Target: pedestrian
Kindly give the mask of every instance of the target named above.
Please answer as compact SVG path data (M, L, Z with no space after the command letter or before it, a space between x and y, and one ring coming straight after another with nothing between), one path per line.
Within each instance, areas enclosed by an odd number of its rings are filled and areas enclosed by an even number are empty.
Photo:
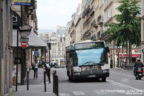
M143 63L141 61L139 57L138 59L137 57L136 62L134 66L134 75L136 75L136 69L139 67L144 67Z
M113 68L113 60L111 58L110 63L110 68Z
M37 79L38 77L38 65L39 67L38 60L36 58L33 65L34 67L34 79Z
M45 63L44 61L44 57L42 60L42 64L44 69L46 72L49 82L50 83L51 83L50 72L50 64L49 63Z

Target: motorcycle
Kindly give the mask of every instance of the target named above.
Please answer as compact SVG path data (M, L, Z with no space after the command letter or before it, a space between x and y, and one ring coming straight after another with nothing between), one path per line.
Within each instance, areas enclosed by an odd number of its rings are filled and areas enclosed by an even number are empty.
M143 68L142 67L138 67L136 70L136 75L135 73L136 80L141 80L141 79L143 76Z

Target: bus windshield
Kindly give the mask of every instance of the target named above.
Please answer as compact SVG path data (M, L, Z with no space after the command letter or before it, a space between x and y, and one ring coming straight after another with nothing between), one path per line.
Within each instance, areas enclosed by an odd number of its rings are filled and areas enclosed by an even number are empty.
M107 63L107 55L104 48L95 48L97 49L92 49L80 50L76 50L75 53L76 57L75 55L74 57L76 61L75 63L77 66L90 65L104 64Z

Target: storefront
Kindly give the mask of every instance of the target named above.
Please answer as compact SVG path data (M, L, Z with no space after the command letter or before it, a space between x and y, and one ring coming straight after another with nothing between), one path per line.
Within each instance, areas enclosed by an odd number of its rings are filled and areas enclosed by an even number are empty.
M129 54L122 53L124 54L120 53L119 56L120 63L123 62L127 62L125 61L129 59ZM131 55L132 61L132 63L135 63L136 62L136 58L141 58L142 54L140 53L135 53Z

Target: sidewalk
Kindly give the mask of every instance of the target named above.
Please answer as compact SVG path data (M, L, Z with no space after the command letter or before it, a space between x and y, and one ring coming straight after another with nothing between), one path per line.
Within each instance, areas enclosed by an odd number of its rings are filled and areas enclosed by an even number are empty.
M44 82L43 77L44 79L43 74L43 69L39 68L38 73L38 79L37 80L35 79L34 81L33 74L34 74L33 70L30 71L29 78L30 78L29 81L29 89L27 92L27 85L19 85L18 87L18 91L16 92L14 92L13 96L56 96L52 91L53 86L52 77L52 70L51 73L51 82L49 85L48 80L48 79L46 75L46 81L47 81L46 85L47 89L47 92L44 92ZM15 89L15 86L12 87Z

